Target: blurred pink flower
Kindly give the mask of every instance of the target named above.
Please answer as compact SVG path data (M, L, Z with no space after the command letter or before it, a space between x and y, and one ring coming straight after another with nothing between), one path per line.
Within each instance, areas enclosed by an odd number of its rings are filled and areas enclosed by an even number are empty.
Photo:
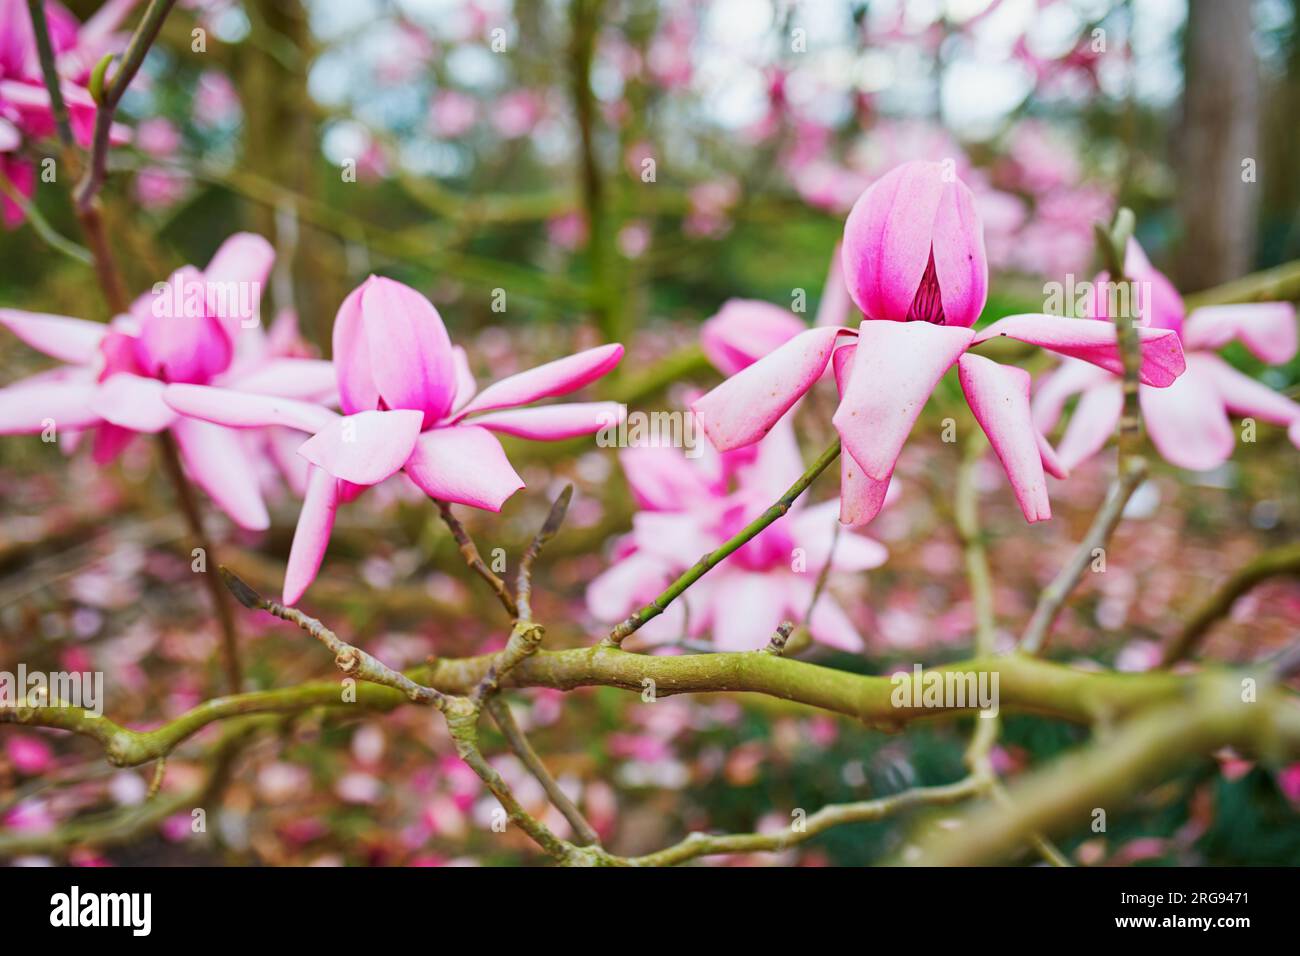
M54 760L52 752L45 741L37 737L29 735L11 735L6 741L5 752L10 762L20 774L31 776L47 772L53 768Z
M1151 265L1136 239L1129 242L1124 269L1138 286L1140 331L1163 330L1178 337L1186 351L1186 372L1167 388L1140 387L1139 394L1145 426L1157 451L1172 464L1191 470L1211 470L1231 457L1237 438L1228 415L1248 416L1289 428L1292 441L1300 448L1300 404L1235 370L1215 352L1235 339L1263 362L1276 366L1290 361L1298 352L1295 306L1282 301L1202 307L1185 316L1184 302L1168 279ZM1100 452L1114 432L1122 411L1121 381L1115 371L1069 361L1039 382L1033 402L1034 421L1046 433L1058 423L1068 399L1077 394L1082 395L1060 442L1059 456L1065 468L1071 468ZM1095 318L1107 321L1105 295L1095 294L1088 309ZM1104 272L1096 282L1108 281Z
M430 122L433 133L440 138L453 139L461 137L473 127L477 119L478 111L478 104L471 96L455 90L442 90L434 95L430 109Z
M616 562L587 587L587 607L599 621L613 623L654 597L702 554L725 542L756 517L797 478L803 467L798 447L787 419L757 445L757 456L744 452L718 456L707 449L694 463L677 449L666 447L631 447L620 452L620 461L639 508L631 533L619 542ZM720 650L751 650L765 645L783 619L802 621L809 610L818 576L828 563L834 571L861 571L879 566L885 559L886 551L878 542L851 532L835 537L835 501L812 506L795 505L786 515L743 546L639 633L654 642L710 635ZM863 640L831 594L821 594L807 623L814 639L842 649L858 650Z
M491 108L493 125L499 134L506 139L513 139L528 135L542 118L543 112L543 104L539 95L533 91L524 89L509 92L497 99Z
M987 277L982 228L970 191L941 163L914 162L901 166L870 187L856 203L846 222L842 253L845 280L851 296L866 317L857 329L831 325L804 332L694 402L693 407L710 441L722 452L756 443L821 376L832 361L841 398L833 420L841 439L841 521L854 526L867 522L878 513L898 456L925 402L944 374L956 363L966 399L1002 463L1028 522L1050 518L1044 470L1064 475L1050 447L1030 419L1029 373L968 352L971 347L1003 335L1116 370L1121 368L1114 325L1037 314L1009 315L977 333L971 328L986 303ZM1178 337L1167 329L1139 329L1143 354L1141 380L1156 387L1167 387L1184 369Z
M230 79L223 73L213 70L208 70L201 75L197 84L192 106L194 120L199 126L209 128L222 126L232 122L238 117L240 106L238 96Z
M65 363L0 390L0 434L39 434L52 426L67 431L94 430L93 459L102 464L115 458L136 433L172 432L189 476L241 527L259 531L269 526L269 519L258 485L256 464L239 436L210 424L178 416L162 399L167 383L217 384L267 396L324 399L334 391L333 370L329 363L304 359L280 359L267 356L263 331L257 325L261 290L275 255L269 243L259 236L242 232L224 241L202 273L188 265L135 300L129 311L106 324L0 307L0 323L28 345Z
M200 421L237 428L286 426L312 435L298 450L313 466L285 574L284 603L296 604L315 577L328 544L337 507L402 470L429 497L496 512L523 484L492 432L548 442L590 434L617 422L622 408L613 402L563 404L524 409L519 406L576 391L612 370L623 354L621 344L597 347L498 381L477 395L465 350L452 345L439 313L426 298L398 281L372 276L343 301L334 324L334 366L343 416L315 402L286 399L242 389L205 387L200 383L168 387L165 398L172 409Z

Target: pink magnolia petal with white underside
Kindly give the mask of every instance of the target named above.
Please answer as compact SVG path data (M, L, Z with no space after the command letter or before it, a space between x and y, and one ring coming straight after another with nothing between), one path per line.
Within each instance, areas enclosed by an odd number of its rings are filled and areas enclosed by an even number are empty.
M805 324L784 308L760 300L732 299L724 303L721 309L703 324L700 331L700 345L706 356L718 371L727 376L732 376L807 329Z
M713 644L720 651L749 651L764 647L781 622L791 601L788 595L789 578L758 573L731 571L718 581L716 594L713 601Z
M936 385L970 344L974 332L962 326L941 326L925 322L864 321L859 328L858 346L839 406L832 420L845 447L870 478L881 482L889 477L914 423Z
M1243 374L1213 353L1193 353L1188 356L1189 368L1194 368L1197 374L1211 381L1230 412L1245 417L1253 417L1278 425L1288 425L1300 417L1300 404L1274 391L1267 386Z
M521 438L540 441L556 441L596 433L603 429L616 427L623 417L625 406L615 402L593 402L589 403L569 403L531 408L513 409L491 412L468 419L465 423Z
M284 603L291 606L297 603L317 575L328 545L339 501L338 480L321 469L312 467L308 479L306 492L296 528L286 568L283 595Z
M278 358L263 362L232 379L222 378L222 384L244 392L313 401L319 401L331 397L337 389L337 381L333 363L322 360L295 358Z
M1193 311L1186 321L1183 332L1184 345L1189 350L1216 350L1235 339L1239 340L1259 359L1271 365L1283 364L1290 361L1297 352L1296 306L1288 302L1264 302L1203 307Z
M934 221L933 234L933 255L944 315L948 324L969 327L974 325L987 301L988 279L988 262L984 247L982 224L975 210L973 196L966 184L955 180L943 192Z
M973 344L977 345L1000 336L1005 336L1086 361L1117 374L1123 373L1114 324L1105 321L1038 314L1019 314L1005 317L991 324L976 335ZM1142 327L1137 329L1142 355L1139 377L1142 383L1159 388L1166 387L1185 370L1185 363L1182 346L1177 333L1171 330Z
M1041 432L1048 433L1057 425L1069 399L1079 393L1106 382L1114 381L1114 374L1078 359L1066 358L1056 370L1040 378L1034 385L1031 407L1035 424Z
M194 419L178 418L171 428L188 474L238 526L250 530L266 530L271 522L262 498L255 463L249 458L239 434L222 427Z
M1042 464L1045 472L1053 477L1064 480L1069 477L1069 470L1061 460L1057 452L1042 433L1036 429L1036 440Z
M424 416L418 410L402 409L389 411L367 411L335 419L325 428L308 439L299 449L299 454L313 464L337 478L362 486L377 484L399 471L415 449Z
M1058 458L1064 468L1071 470L1100 451L1115 433L1123 410L1123 393L1119 380L1112 377L1109 381L1102 382L1089 388L1080 399L1056 449Z
M19 435L41 433L52 421L56 430L88 427L103 421L95 406L96 384L82 381L66 381L50 376L42 375L38 381L19 382L0 390L0 434Z
M108 325L76 318L0 308L0 323L31 348L62 361L74 364L85 365L94 361L100 343L108 331Z
M610 344L589 349L508 377L496 382L485 389L463 407L456 416L457 420L476 412L516 407L546 398L562 395L578 390L605 375L617 365L624 352L623 345Z
M912 162L896 167L869 187L855 203L846 219L842 247L842 261L846 282L852 299L870 320L906 320L931 256L934 223L946 186L938 163Z
M958 360L959 378L968 403L1003 465L1026 520L1032 522L1049 519L1051 515L1037 429L1033 424L1029 406L1030 374L1021 369L1003 365L981 356L966 354Z
M498 512L508 498L525 485L512 467L499 442L488 430L471 425L457 425L430 430L421 435L405 467L406 472L417 485L433 498Z
M763 358L725 381L691 404L698 421L717 451L726 451L752 444L762 438L772 427L819 378L827 366L839 337L853 335L848 329L822 328L803 332Z
M708 500L713 493L699 468L675 449L655 446L635 446L622 449L618 453L621 469L631 490L638 509L653 511L678 511L685 503Z
M588 610L599 622L613 625L660 593L672 580L673 574L668 565L659 557L640 552L635 552L618 560L591 581L586 590L586 602Z
M840 522L848 527L859 527L868 523L876 517L886 503L893 473L878 481L869 477L861 466L847 449L842 449L840 457ZM848 345L836 350L834 357L834 372L839 393L842 398L846 380L856 352L856 346Z
M109 377L101 384L95 400L98 411L103 419L115 425L139 432L156 433L170 426L177 419L177 414L164 400L165 383L156 379L121 373Z
M1144 422L1152 443L1166 460L1180 467L1197 471L1213 469L1227 460L1233 453L1236 437L1225 407L1212 378L1204 374L1203 370L1194 365L1168 389L1140 388L1139 395Z
M440 420L450 408L456 388L456 375L450 339L437 309L421 294L399 282L372 276L363 287L361 308L371 371L379 394L389 408L418 409L425 413L426 425Z
M274 263L275 252L270 242L260 235L244 232L232 235L222 243L203 271L207 299L211 313L217 316L233 342L238 339L240 333L252 326L252 321L260 315L261 294Z
M803 549L808 572L816 576L829 560L835 571L858 572L879 567L887 560L888 551L882 544L863 535L836 530L840 503L832 500L808 507L789 516L791 538L796 546Z
M262 427L279 425L305 432L314 433L324 430L340 416L317 404L279 396L261 395L212 386L170 385L163 391L163 399L172 409L183 415L234 428Z

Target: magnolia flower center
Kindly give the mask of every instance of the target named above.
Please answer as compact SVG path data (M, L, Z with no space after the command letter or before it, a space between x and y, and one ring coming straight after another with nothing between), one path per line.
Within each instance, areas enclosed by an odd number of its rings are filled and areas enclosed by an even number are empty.
M939 325L946 325L946 317L944 313L933 252L931 252L927 265L907 315L907 321L923 321Z

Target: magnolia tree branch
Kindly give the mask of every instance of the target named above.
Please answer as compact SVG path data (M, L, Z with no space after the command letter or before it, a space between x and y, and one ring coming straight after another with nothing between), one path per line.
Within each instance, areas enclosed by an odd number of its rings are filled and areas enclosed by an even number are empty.
M793 503L840 454L840 443L837 438L779 499L761 515L713 552L705 555L651 602L634 613L615 627L602 642L602 646L617 648L628 637L651 620L664 612L669 604L719 563L788 512Z
M1241 681L1226 674L1199 681L1195 693L1150 709L1089 746L1058 759L1008 788L1006 801L975 807L941 829L930 829L902 854L900 862L931 866L968 865L1005 860L1032 832L1063 833L1085 829L1095 820L1095 811L1113 812L1143 789L1194 758L1230 745L1279 759L1296 752L1300 743L1300 710L1294 697L1272 687L1262 687L1257 701L1243 701Z
M517 616L524 622L532 621L531 596L531 583L532 567L541 550L556 534L566 515L573 493L573 484L567 484L553 504L544 523L526 549L521 559L516 585Z
M510 748L543 788L552 804L560 811L575 833L578 845L591 845L600 843L599 835L549 772L517 723L508 704L498 696L487 700L484 706L502 734Z

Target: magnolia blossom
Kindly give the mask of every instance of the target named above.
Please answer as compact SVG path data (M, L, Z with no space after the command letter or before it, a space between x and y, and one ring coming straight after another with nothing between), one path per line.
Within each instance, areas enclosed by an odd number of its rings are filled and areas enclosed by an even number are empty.
M631 532L616 545L616 564L591 582L587 592L587 607L598 620L612 624L654 598L704 553L715 549L756 518L800 475L801 459L789 419L784 419L757 445L722 454L708 452L693 461L670 447L634 447L620 451L620 462L639 508ZM836 501L810 506L796 502L788 514L757 535L684 593L672 606L637 632L653 643L711 634L720 651L752 650L764 646L783 620L805 620L813 639L844 650L859 651L864 644L856 628L829 592L813 603L816 581L828 562L832 571L859 572L880 566L887 556L883 545L853 531L836 536Z
M298 451L312 466L286 572L283 599L295 604L314 579L325 553L338 505L401 471L432 498L496 512L523 485L493 432L534 440L560 440L595 432L617 421L621 406L612 402L562 404L524 409L519 406L578 390L609 372L622 357L622 345L603 345L506 378L478 393L464 350L452 344L437 309L418 292L394 280L372 276L342 302L333 331L334 366L342 415L319 403L281 398L237 389L177 383L166 390L166 403L183 415L234 428L284 426L311 434Z
M1179 338L1186 352L1186 372L1167 389L1138 388L1145 426L1156 449L1168 462L1192 470L1208 470L1230 458L1236 441L1229 414L1247 416L1287 427L1292 441L1300 448L1300 405L1230 367L1215 351L1236 339L1262 361L1273 366L1290 361L1297 353L1296 315L1294 305L1280 301L1203 307L1187 315L1183 301L1168 279L1154 268L1135 239L1126 249L1125 271L1147 298L1138 303L1138 321L1144 329L1163 329ZM1121 380L1112 371L1069 361L1039 383L1032 403L1035 423L1048 432L1059 422L1066 402L1075 394L1082 395L1057 449L1062 462L1069 469L1091 457L1105 446L1121 415L1123 402ZM1105 297L1094 293L1089 306L1094 317L1107 321ZM1109 279L1102 273L1097 284Z
M866 317L857 328L825 327L804 331L698 400L692 406L714 446L723 452L757 442L823 374L834 355L842 394L833 422L841 438L841 521L855 526L877 515L899 454L930 393L955 363L968 403L1003 465L1028 522L1051 517L1043 468L1060 477L1065 474L1030 416L1030 375L968 351L993 337L1008 336L1119 372L1123 367L1113 324L1035 314L1007 316L977 333L972 327L986 303L988 271L981 224L969 189L940 163L912 162L896 168L863 193L847 219L842 249L843 268L850 295ZM1173 330L1140 328L1142 383L1158 388L1168 387L1185 369L1181 346ZM855 345L851 362L837 353Z
M0 390L0 434L38 434L53 428L94 432L93 457L99 463L114 459L136 433L172 432L189 476L240 526L258 531L270 525L259 485L257 467L249 445L233 433L204 422L179 417L162 399L167 383L217 384L250 393L316 400L327 398L335 388L330 364L316 360L275 356L257 322L259 293L275 257L268 241L244 232L225 241L202 272L188 265L134 301L129 311L106 324L67 317L0 308L0 323L31 347L66 363Z

